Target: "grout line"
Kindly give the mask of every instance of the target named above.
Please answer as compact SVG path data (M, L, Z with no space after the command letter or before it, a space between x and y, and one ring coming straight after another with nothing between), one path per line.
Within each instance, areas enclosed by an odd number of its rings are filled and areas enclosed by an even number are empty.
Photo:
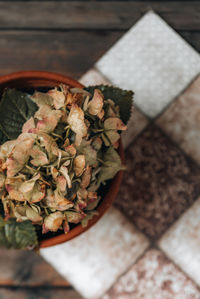
M167 259L173 264L174 264L175 267L187 277L185 278L187 278L191 281L192 281L199 291L200 293L200 286L195 282L193 278L191 278L177 263L176 265L176 261L175 261L167 255L167 253L161 248L158 245L154 247L156 248L156 249L162 252Z

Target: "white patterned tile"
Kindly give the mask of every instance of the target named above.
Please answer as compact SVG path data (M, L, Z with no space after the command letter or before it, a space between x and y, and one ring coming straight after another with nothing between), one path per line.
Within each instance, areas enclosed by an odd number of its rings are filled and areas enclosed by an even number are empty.
M159 251L154 249L148 251L137 263L130 268L128 272L123 275L114 285L109 291L108 293L104 295L102 299L200 299L200 292L193 282L189 279L172 263Z
M166 232L159 242L160 247L172 260L200 286L200 197L188 211L184 213L180 219Z
M101 220L93 227L83 234L69 242L59 245L41 250L41 255L62 275L77 289L84 298L96 298L102 296L111 286L121 274L129 268L144 251L148 246L148 240L139 232L135 228L117 209L111 208Z
M129 145L135 138L146 126L149 122L147 118L135 107L132 110L132 114L130 119L128 123L128 130L122 133L122 138L123 144L125 148L129 146ZM107 79L97 70L93 68L94 69L91 69L84 75L79 79L79 82L86 86L92 85L105 84L111 85L111 82Z
M190 82L200 71L200 55L188 44L170 27L156 14L153 11L149 12L132 27L97 63L96 66L100 71L104 75L113 83L123 88L135 90L135 102L147 116L154 117L187 86Z
M109 85L111 84L109 80L104 77L101 73L94 68L92 68L83 75L79 80L79 82L86 86L93 85L104 84Z

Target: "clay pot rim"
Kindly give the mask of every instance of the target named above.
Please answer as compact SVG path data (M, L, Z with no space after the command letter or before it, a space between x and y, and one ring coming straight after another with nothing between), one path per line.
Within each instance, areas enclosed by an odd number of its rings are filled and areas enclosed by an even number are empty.
M85 86L73 79L67 76L52 72L31 70L29 71L22 71L9 74L0 77L0 89L2 90L7 87L24 88L28 87L32 87L47 86L52 87L57 86L62 83L69 85L73 87L77 87L81 88ZM104 198L98 207L97 210L99 214L94 216L88 223L88 226L84 228L79 224L72 229L66 234L62 234L48 238L49 239L39 241L39 247L44 248L60 244L70 240L76 237L84 232L94 225L104 214L109 208L112 204L118 192L122 179L123 171L119 171L116 175L111 182L109 189ZM121 158L124 163L124 152L121 140L120 141L119 149L118 151Z

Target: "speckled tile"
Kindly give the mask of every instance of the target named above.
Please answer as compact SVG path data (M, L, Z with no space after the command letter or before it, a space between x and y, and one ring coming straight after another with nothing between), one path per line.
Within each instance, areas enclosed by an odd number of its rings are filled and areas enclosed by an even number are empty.
M113 83L127 89L133 89L135 92L135 102L145 114L153 118L182 91L200 71L200 55L188 44L170 27L158 15L151 11L149 12L134 25L109 51L97 62L96 67Z
M104 84L109 85L111 84L109 80L104 77L99 71L94 68L92 68L83 75L79 80L79 82L86 86L93 85Z
M166 254L178 265L200 286L200 197L192 206L188 211L184 213L180 219L166 232L159 242L159 245Z
M138 228L154 239L159 237L178 216L182 213L190 206L200 193L200 170L190 159L186 158L180 150L155 126L151 125L146 129L128 149L126 156L126 160L127 170L124 174L124 178L118 196L114 204L123 212L136 224Z
M191 281L168 260L162 253L157 250L149 250L141 260L136 264L124 275L120 278L106 295L104 295L102 299L200 299L200 292L193 282Z
M129 146L129 145L142 130L146 127L149 122L147 118L135 107L132 110L132 114L130 119L128 123L128 130L122 133L122 138L123 144L125 148ZM109 80L104 77L99 71L94 68L88 71L83 77L81 77L79 81L86 86L93 85L102 84L106 84L110 85L111 84Z
M102 296L111 286L120 275L129 268L148 246L148 242L144 235L137 231L133 225L117 210L115 208L111 208L101 220L94 226L86 232L78 237L70 241L60 245L44 249L41 250L41 254L47 261L53 265L55 269L67 279L80 293L84 298L96 298Z
M157 121L157 124L174 140L183 148L186 153L187 153L200 164L200 75L185 91L180 97L173 102L170 106L161 116Z

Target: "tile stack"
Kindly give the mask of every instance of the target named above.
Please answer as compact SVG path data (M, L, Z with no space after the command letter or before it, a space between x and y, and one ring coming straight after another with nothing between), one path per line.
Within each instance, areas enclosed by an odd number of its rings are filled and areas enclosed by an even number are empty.
M118 196L112 209L91 229L77 238L65 244L41 250L41 255L61 274L70 282L84 298L123 299L166 299L183 299L200 298L200 117L200 56L157 15L153 12L149 12L114 45L96 64L93 69L89 71L81 78L81 82L87 85L103 83L118 85L123 88L135 90L135 106L132 117L129 123L129 130L123 138L126 149L127 170Z

